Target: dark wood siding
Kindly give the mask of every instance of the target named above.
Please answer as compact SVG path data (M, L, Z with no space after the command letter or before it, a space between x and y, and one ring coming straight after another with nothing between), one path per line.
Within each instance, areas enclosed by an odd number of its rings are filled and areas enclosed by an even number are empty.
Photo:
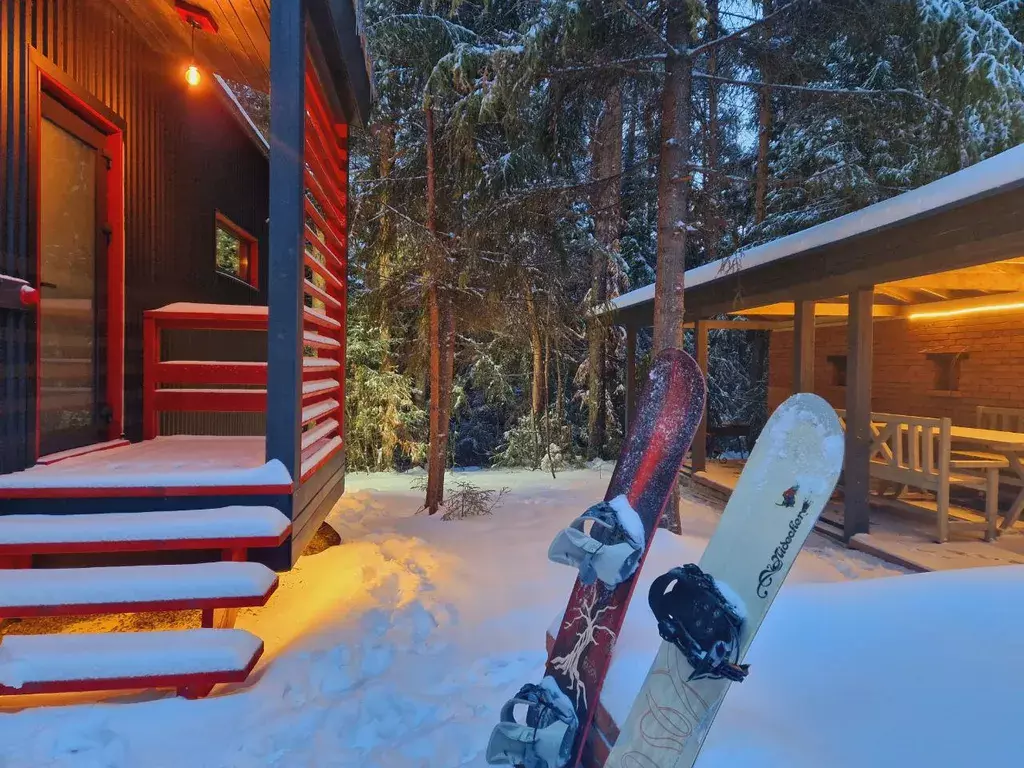
M176 301L266 304L268 169L266 158L234 118L209 74L200 90L188 91L182 76L182 63L156 52L106 0L3 0L0 4L0 272L35 282L30 213L28 146L28 50L31 45L125 121L125 428L128 438L141 438L142 311ZM35 328L33 314L0 310L0 472L14 471L31 462L34 443L33 361ZM214 217L216 209L258 238L260 247L260 291L214 273Z

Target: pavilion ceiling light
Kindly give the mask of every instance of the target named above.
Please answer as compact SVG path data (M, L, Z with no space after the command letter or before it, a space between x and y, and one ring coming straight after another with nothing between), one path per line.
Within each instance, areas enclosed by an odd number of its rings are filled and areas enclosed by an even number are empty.
M910 313L907 317L911 320L919 319L941 318L984 313L1024 310L1024 300L1011 303L980 305L956 309L916 312Z

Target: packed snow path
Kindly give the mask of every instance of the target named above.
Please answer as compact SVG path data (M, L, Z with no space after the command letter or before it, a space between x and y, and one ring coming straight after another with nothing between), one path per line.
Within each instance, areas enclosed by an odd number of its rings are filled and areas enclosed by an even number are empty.
M574 572L545 560L552 535L604 492L608 468L559 474L478 472L465 475L480 487L513 487L493 517L450 522L414 515L423 492L410 490L413 475L349 475L348 492L331 517L346 543L300 561L264 609L241 615L238 625L266 639L267 652L249 686L198 702L141 693L106 703L0 713L0 766L247 768L251 766L397 768L484 766L483 749L502 702L524 682L538 680L543 670L545 630L564 607ZM727 700L699 764L700 768L809 767L1006 766L1019 764L1019 748L1012 739L986 737L972 726L943 727L952 722L982 722L984 713L1017 712L1024 697L1024 613L1011 609L1024 598L1024 566L835 583L898 573L880 562L812 536L751 650L752 675ZM714 508L686 502L683 539L659 532L638 595L643 596L651 578L676 564L697 559L718 518ZM650 661L641 653L636 663L637 685Z

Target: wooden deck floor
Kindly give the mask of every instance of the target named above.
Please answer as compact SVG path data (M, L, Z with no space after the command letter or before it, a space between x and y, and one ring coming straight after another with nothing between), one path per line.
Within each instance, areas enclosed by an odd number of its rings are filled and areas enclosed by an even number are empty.
M951 508L950 540L943 545L934 541L935 521L934 502L923 495L908 494L900 501L872 496L871 531L854 537L851 546L898 565L919 571L949 570L974 567L1024 564L1024 524L1020 522L994 542L983 542L984 519L977 511L961 505ZM707 471L691 475L688 468L684 472L695 491L719 500L727 499L738 479L742 466L741 462L719 462L709 461ZM843 507L840 500L827 506L818 525L818 531L837 538L842 535Z
M50 464L40 464L23 471L0 476L0 497L21 496L46 489L62 489L68 492L89 489L100 495L104 490L142 488L169 489L258 486L263 487L290 486L291 480L283 466L277 462L267 463L265 457L265 438L256 437L169 436L85 454Z

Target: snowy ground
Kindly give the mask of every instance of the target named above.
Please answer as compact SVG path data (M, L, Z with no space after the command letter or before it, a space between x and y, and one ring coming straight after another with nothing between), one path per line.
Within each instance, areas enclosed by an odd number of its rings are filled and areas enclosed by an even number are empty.
M483 766L482 750L501 703L524 682L539 679L544 661L544 632L564 606L574 572L546 562L546 547L556 530L603 493L608 471L585 470L560 474L479 472L466 475L480 486L514 488L494 517L446 523L414 514L422 493L410 490L409 475L349 475L348 492L331 517L346 543L301 561L265 609L244 614L239 623L267 640L267 656L251 686L201 701L136 696L110 703L41 708L0 715L0 768L31 766L139 767L357 766L368 768ZM1012 725L1024 703L1024 613L1015 608L1024 596L1024 566L876 579L897 574L891 567L813 536L752 647L752 676L730 694L699 763L702 768L1019 765L1019 746L1001 725ZM689 501L684 506L685 538L659 533L644 572L648 580L674 564L697 559L718 518L714 509ZM642 677L658 640L652 623L649 653L642 639L622 644L623 669ZM611 710L628 709L629 702L606 702ZM952 666L961 674L939 676ZM647 618L642 604L635 620Z

